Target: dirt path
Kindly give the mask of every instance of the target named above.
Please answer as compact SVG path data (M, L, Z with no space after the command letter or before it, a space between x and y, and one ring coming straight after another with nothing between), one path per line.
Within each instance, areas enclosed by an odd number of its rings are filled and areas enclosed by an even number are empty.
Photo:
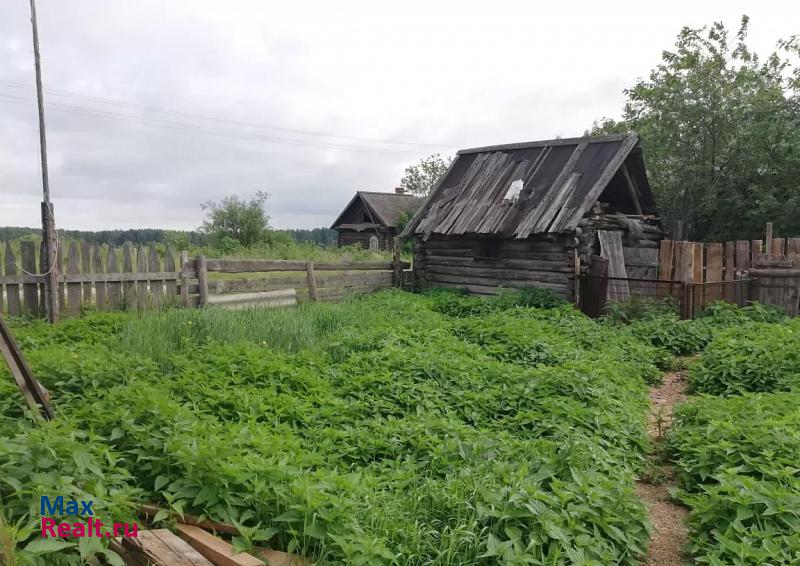
M670 500L669 489L676 486L672 467L663 459L663 435L671 424L673 407L677 403L685 399L686 378L685 371L665 374L662 384L651 389L650 393L651 409L648 421L648 432L654 444L654 452L652 456L652 473L637 484L637 493L647 506L654 529L645 566L680 566L687 558L682 550L688 539L684 520L687 514L686 508Z

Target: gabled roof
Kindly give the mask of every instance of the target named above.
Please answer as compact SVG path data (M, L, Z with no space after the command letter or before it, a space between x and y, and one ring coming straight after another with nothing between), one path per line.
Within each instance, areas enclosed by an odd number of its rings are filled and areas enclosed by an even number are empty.
M426 239L431 235L487 234L523 239L537 233L560 233L574 230L583 216L603 195L604 201L634 203L639 214L655 214L655 205L645 171L638 135L632 132L628 134L551 140L475 148L460 151L448 170L404 230L403 236L417 234Z
M408 194L386 193L362 191L357 192L330 228L336 229L342 223L342 219L351 207L361 205L367 210L374 224L379 224L386 227L394 227L401 215L405 213L414 213L423 200L423 198Z

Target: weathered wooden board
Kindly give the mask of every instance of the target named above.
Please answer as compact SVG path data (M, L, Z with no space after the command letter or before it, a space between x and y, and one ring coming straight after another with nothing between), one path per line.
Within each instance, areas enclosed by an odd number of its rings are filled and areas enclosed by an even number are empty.
M251 293L245 293L221 295L209 295L207 305L235 309L252 308L256 307L265 308L269 308L287 306L294 306L297 302L297 294L295 289L283 289L285 290Z
M208 559L198 550L185 541L166 529L155 529L151 530L139 530L136 537L129 537L113 540L112 548L121 549L127 559L144 566L214 566L213 562Z
M620 232L616 231L612 231L598 230L598 237L600 244L601 257L609 260L608 276L614 278L628 278L626 270L624 254ZM627 281L623 281L611 280L608 286L608 296L609 300L618 301L628 300L630 296L630 289Z
M662 240L660 245L659 256L659 279L664 280L672 280L674 275L673 261L674 247L674 242L670 240Z
M82 304L82 287L81 283L67 283L67 310L71 316L76 316L80 315ZM78 247L76 242L71 242L68 250L67 273L71 275L80 273L80 262L78 254Z
M196 526L178 523L176 529L180 537L216 566L263 566L263 562L257 558L247 553L235 553L232 545L216 537L204 530Z

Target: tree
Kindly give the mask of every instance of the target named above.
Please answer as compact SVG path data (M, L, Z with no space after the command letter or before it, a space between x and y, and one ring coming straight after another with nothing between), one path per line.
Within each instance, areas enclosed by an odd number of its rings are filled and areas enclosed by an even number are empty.
M440 154L436 153L420 160L418 164L408 166L401 180L401 186L415 195L422 196L426 196L431 190L437 181L444 175L452 161L452 157L443 158Z
M225 247L229 247L230 241L234 241L245 247L251 246L263 240L268 229L269 216L265 214L264 205L270 195L260 190L251 199L247 201L237 196L228 196L218 203L209 201L201 205L203 209L207 211L207 217L200 229L211 236L218 243L226 243Z
M746 45L749 18L743 16L735 41L731 45L728 31L721 22L699 29L681 29L674 49L663 53L661 63L643 80L624 92L627 98L622 121L604 120L593 125L592 133L607 133L634 130L640 132L649 176L661 214L669 227L683 221L690 239L705 240L747 239L760 236L767 221L774 221L777 234L800 235L800 216L796 212L800 203L800 67L793 62L800 53L798 37L778 42L778 50L763 60Z

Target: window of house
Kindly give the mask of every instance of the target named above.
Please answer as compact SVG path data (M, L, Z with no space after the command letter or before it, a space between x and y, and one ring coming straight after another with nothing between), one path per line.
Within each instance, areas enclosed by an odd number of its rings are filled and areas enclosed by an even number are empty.
M499 239L488 239L482 240L477 244L474 254L474 259L477 261L492 261L499 260L502 255L502 248L503 240Z

